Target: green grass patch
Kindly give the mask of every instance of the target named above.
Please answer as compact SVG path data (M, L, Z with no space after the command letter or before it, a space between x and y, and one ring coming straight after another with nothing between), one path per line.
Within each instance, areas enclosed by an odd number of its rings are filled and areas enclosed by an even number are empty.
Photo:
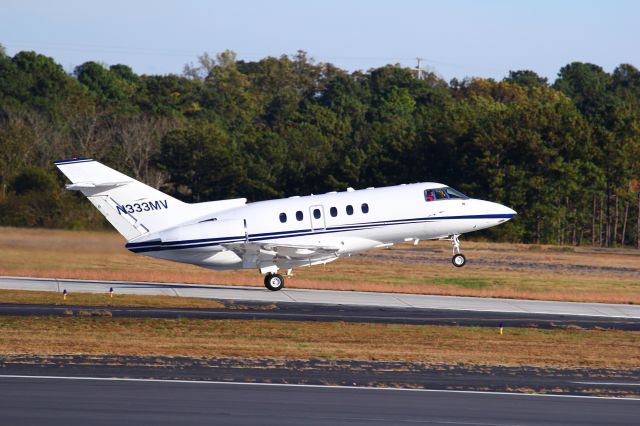
M470 289L479 289L486 288L499 283L494 280L487 278L463 277L446 277L442 278L436 278L432 279L433 284L456 286L465 288Z

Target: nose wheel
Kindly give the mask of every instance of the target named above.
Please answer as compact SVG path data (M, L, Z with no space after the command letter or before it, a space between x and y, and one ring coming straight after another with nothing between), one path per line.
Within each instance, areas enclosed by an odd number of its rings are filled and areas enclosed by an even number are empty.
M453 253L452 262L455 267L463 267L466 263L466 257L460 253L460 248L459 235L452 235L451 239L453 247Z
M271 291L278 291L284 287L284 279L282 275L275 273L270 273L265 276L264 283L265 287Z

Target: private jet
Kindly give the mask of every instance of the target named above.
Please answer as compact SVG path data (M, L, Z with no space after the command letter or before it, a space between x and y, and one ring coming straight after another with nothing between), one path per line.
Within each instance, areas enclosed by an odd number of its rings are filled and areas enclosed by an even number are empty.
M499 225L514 217L517 212L500 204L468 197L456 190L443 184L429 182L356 190L349 188L345 191L248 203L242 198L196 203L185 203L90 158L74 158L54 163L71 182L65 188L80 191L95 206L127 241L125 247L131 251L156 258L191 264L214 270L255 269L264 276L264 286L271 291L283 289L285 282L281 269L290 277L294 268L324 264L352 254L405 242L417 243L422 240L449 240L453 247L452 263L456 267L463 267L467 260L460 250L459 235Z

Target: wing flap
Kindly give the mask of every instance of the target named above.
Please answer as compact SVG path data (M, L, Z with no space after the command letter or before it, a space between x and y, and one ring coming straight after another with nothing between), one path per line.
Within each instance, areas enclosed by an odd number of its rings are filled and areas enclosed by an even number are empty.
M325 245L321 246L281 244L267 243L231 243L229 244L221 244L226 248L234 252L244 259L247 258L255 258L258 262L271 261L281 258L295 260L299 259L302 260L318 258L322 258L337 254L341 247L337 246Z

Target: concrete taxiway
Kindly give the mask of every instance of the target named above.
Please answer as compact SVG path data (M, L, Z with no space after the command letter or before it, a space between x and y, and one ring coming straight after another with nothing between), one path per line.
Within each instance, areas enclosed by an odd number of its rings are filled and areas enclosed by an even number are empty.
M636 425L640 408L640 400L584 397L424 390L337 387L297 385L232 383L201 381L152 380L108 378L0 375L0 418L3 424L34 424L57 425L82 424L134 424L138 425L187 424L285 425L290 424L321 425L424 424L505 425L521 424L596 425Z
M528 314L564 315L571 316L640 319L640 306L612 304L564 302L467 297L439 296L408 294L292 289L286 289L276 292L271 292L261 287L219 286L167 283L77 280L44 278L30 278L1 276L0 281L0 289L9 289L66 292L107 293L111 287L118 294L133 294L177 296L264 303L287 302L314 304L362 306L372 306L382 308L405 308Z

